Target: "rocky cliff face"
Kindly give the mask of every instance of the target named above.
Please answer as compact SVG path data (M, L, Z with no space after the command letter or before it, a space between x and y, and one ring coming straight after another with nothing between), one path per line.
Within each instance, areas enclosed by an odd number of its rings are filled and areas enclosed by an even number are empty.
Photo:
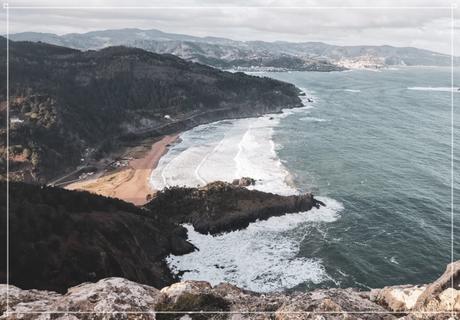
M455 319L460 313L460 288L459 284L460 260L448 266L443 276L431 284L419 286L395 286L363 292L352 289L319 289L309 292L275 293L261 294L244 290L227 283L222 283L213 287L209 283L201 281L188 281L176 283L160 290L120 278L107 278L95 283L85 283L69 289L65 295L49 291L23 290L10 285L8 308L4 297L0 304L1 319L112 319L262 319L290 320L311 319L407 319ZM6 297L6 285L0 285L0 296ZM452 278L454 286L450 287ZM39 312L49 312L44 315Z
M172 130L184 130L199 124L235 116L240 117L254 116L269 112L277 112L284 108L300 106L299 91L295 86L271 79L221 71L204 65L185 61L172 55L161 55L134 48L112 47L96 51L83 51L41 43L23 42L10 42L10 159L11 179L24 181L45 182L70 168L89 163L92 159L117 148L121 137L130 140L137 135L152 135L164 134ZM2 124L6 123L6 79L0 79L0 119ZM0 36L0 74L6 74L6 39ZM0 169L5 170L5 145L0 145ZM5 127L0 127L0 141L4 142L6 133Z

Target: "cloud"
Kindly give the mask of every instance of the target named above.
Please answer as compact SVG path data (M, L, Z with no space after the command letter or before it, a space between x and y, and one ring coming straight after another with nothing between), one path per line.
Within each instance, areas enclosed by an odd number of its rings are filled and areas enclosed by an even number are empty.
M10 6L37 6L43 9L11 9L10 32L34 31L58 33L83 32L95 30L133 27L145 29L158 29L168 32L174 32L202 36L221 36L239 40L294 41L321 41L340 45L369 44L387 44L399 46L414 46L446 53L450 53L450 35L451 29L450 8L437 8L427 9L423 7L450 6L451 1L413 0L384 0L376 2L361 0L324 1L318 0L286 0L280 1L258 0L247 1L184 0L157 1L137 0L133 1L105 0L80 0L76 6L74 2L51 0L28 1L20 0L10 0ZM73 8L69 9L46 8L42 7L70 7L68 6L91 7L98 9ZM455 51L460 53L460 41L456 41ZM361 8L364 6L379 7L372 9ZM399 9L386 9L382 7L399 7ZM460 18L460 10L456 9L456 15ZM416 10L405 7L422 7ZM5 18L3 9L0 18Z

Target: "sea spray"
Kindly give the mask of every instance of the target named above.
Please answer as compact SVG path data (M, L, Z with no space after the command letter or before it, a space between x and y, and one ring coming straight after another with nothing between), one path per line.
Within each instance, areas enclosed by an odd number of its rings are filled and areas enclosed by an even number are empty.
M320 200L326 203L326 207L315 208L307 212L303 212L276 217L272 217L267 220L251 223L246 229L222 234L215 236L201 234L195 231L192 226L186 224L189 240L201 250L182 256L168 256L167 261L172 270L176 272L183 271L182 280L197 279L208 281L214 285L225 281L254 291L263 292L276 291L294 287L305 282L312 282L316 284L326 280L330 280L320 259L301 257L297 256L303 235L293 231L304 224L319 225L336 221L343 207L341 203L326 197L319 197Z
M409 87L406 89L410 90L423 91L430 91L445 92L449 92L460 93L460 88L452 87Z
M214 236L201 234L195 231L192 226L186 225L189 240L201 250L182 256L168 256L167 261L172 270L180 274L182 279L197 279L206 280L214 284L224 281L249 289L262 292L287 289L306 282L317 283L332 279L326 272L321 260L315 257L298 257L299 246L306 235L294 231L306 223L320 229L322 224L335 221L342 207L341 203L329 198L320 198L327 206L307 211L268 219L252 223L245 229ZM256 179L256 185L248 187L257 190L285 195L301 193L294 185L292 177L279 158L276 151L283 146L277 146L273 140L274 128L278 126L282 119L294 114L305 115L314 107L311 103L311 94L301 97L305 105L301 108L285 109L282 113L266 115L258 118L227 120L199 126L181 135L182 141L173 147L161 161L151 177L151 182L156 189L176 185L193 187L217 180L230 182L234 179L246 176Z

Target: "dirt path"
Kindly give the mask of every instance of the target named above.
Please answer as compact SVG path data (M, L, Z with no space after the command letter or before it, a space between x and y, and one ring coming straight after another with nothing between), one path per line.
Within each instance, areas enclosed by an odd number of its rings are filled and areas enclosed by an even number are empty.
M154 143L149 152L140 158L131 160L126 168L108 174L98 178L72 183L64 188L71 190L84 190L98 194L123 200L138 205L144 205L147 201L147 196L156 192L150 185L149 180L152 170L157 166L160 159L166 152L169 144L173 143L178 138L178 134L164 136L161 140Z

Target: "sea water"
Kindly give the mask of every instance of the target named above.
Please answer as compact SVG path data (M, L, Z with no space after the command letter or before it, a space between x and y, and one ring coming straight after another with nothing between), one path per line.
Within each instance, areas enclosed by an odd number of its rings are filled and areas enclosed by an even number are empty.
M454 94L454 138L457 138L458 123L455 119L460 93L450 87L450 69L406 67L378 72L360 71L322 73L312 72L269 73L263 75L293 83L304 90L315 101L309 102L304 98L304 107L258 118L221 121L197 127L182 134L179 141L161 160L150 180L156 189L175 185L198 186L217 180L231 181L236 178L247 176L256 179L255 189L286 195L312 191L327 207L251 223L247 229L214 236L198 234L187 224L189 240L201 250L182 256L170 256L166 259L173 270L181 273L183 279L207 280L214 284L225 281L256 291L269 291L323 287L354 287L367 288L406 283L426 283L436 278L451 259L451 191L457 194L459 188L457 174L451 180L451 99ZM454 259L460 256L454 237ZM458 153L454 149L454 170L458 164ZM459 231L454 223L454 234Z

